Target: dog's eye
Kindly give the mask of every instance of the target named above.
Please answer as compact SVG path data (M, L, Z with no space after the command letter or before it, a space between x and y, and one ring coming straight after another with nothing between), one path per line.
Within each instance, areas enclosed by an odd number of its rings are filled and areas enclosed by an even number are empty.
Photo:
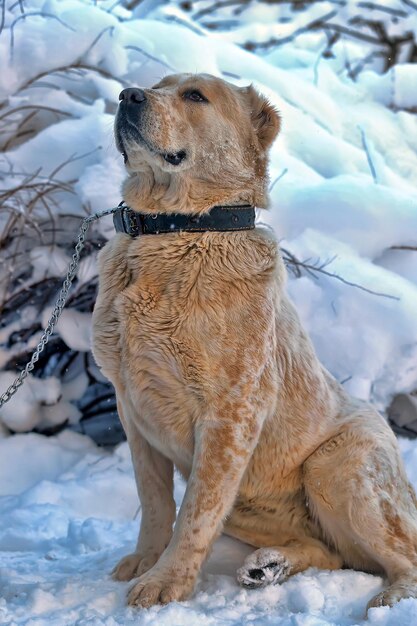
M193 91L184 92L183 97L186 99L190 100L194 102L208 102L207 98L197 90L193 90Z

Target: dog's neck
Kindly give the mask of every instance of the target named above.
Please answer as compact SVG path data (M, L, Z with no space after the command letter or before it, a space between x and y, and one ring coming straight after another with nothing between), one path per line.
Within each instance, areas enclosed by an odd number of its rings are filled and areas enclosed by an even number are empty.
M197 179L190 177L187 171L177 173L165 172L144 167L142 172L132 173L124 183L122 188L124 200L129 207L138 212L155 213L168 213L199 214L209 211L211 207L218 205L227 205L231 206L242 204L266 208L267 204L267 176L260 177L244 175L237 172L233 174L233 178L225 176L225 182Z
M133 238L144 235L158 235L166 233L171 235L178 232L191 232L195 233L210 232L240 232L255 229L255 207L246 205L222 206L212 207L209 213L197 215L193 214L189 215L175 213L171 214L160 213L156 214L145 214L134 211L128 207L122 202L113 213L113 221L116 232L126 234Z

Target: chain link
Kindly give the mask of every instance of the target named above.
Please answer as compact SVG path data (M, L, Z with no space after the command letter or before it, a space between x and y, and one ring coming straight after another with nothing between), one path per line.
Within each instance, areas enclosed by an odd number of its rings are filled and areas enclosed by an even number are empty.
M75 249L70 263L68 269L66 277L63 283L52 313L47 325L31 358L19 375L4 393L0 397L0 409L13 396L33 369L48 341L61 314L64 307L73 281L76 275L79 264L80 254L84 247L86 235L91 223L107 215L113 214L117 210L117 206L92 215L84 219L81 225Z

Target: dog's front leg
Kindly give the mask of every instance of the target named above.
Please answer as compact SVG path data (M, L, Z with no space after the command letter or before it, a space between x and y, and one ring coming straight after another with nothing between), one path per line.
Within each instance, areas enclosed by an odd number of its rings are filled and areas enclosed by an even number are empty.
M183 600L192 592L200 568L216 536L221 532L223 522L233 505L240 482L258 438L260 430L262 418L256 415L253 407L246 405L234 406L230 402L227 411L227 417L207 418L196 427L193 466L172 539L156 565L140 579L130 591L128 599L129 604L147 607L157 603L165 603L175 600ZM218 415L224 415L226 411L220 411Z
M140 530L135 551L121 559L113 571L113 578L122 581L130 580L141 575L150 570L160 557L171 540L173 524L176 516L176 508L173 493L173 464L146 441L137 428L132 419L129 420L120 400L118 400L118 412L126 433L131 453L135 475L136 482L142 510Z

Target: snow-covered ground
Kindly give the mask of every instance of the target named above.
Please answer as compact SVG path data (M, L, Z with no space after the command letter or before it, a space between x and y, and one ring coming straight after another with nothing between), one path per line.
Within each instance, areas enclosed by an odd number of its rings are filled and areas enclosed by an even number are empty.
M289 4L252 3L238 16L229 5L209 19L233 19L229 30L209 30L200 18L206 1L190 13L185 3L143 0L132 14L115 1L61 0L9 0L0 37L0 192L16 187L32 173L42 187L45 176L71 187L71 193L60 188L51 206L55 215L80 215L118 204L124 168L112 140L112 123L120 89L127 85L149 86L170 72L209 72L244 86L252 81L281 111L284 127L271 153L271 209L259 217L273 226L287 251L315 266L328 261L325 270L361 287L321 274L305 272L289 281L289 291L324 363L353 395L372 401L383 411L395 393L417 390L417 253L410 248L417 246L417 64L396 64L383 74L380 56L371 57L353 81L348 72L371 53L367 41L340 39L326 55L328 41L323 31L303 32L305 25L336 10L338 24L345 24L369 2L319 2L292 14ZM86 438L67 431L51 439L30 433L10 436L5 427L18 432L80 419L74 400L85 392L88 380L83 372L68 383L53 377L26 385L0 414L0 624L33 626L198 625L348 626L363 623L366 601L382 587L380 578L352 571L324 572L310 570L279 586L251 592L238 587L233 575L249 548L224 537L218 541L191 600L140 612L125 607L126 584L112 582L109 573L119 558L133 548L140 516L128 449L124 443L112 453L101 450ZM25 330L40 321L44 325L51 309L40 311L30 303L0 333L0 366L37 343L38 334L25 341ZM47 278L62 275L70 256L67 248L38 243L25 258L26 270L20 288ZM388 33L417 32L417 13L413 3L399 0L379 0L385 10L370 9L368 16L383 21ZM82 352L89 350L90 314L66 311L57 331L69 347ZM417 600L405 600L393 608L371 609L368 623L383 626L417 626ZM417 445L403 440L401 444L409 477L417 488ZM294 40L251 53L237 44L289 37L299 32ZM94 254L83 259L76 288L79 292L95 274ZM10 214L22 210L14 194L0 210L0 230L6 227ZM103 220L96 228L106 239L112 235L109 221ZM14 373L0 373L0 393L11 382ZM31 214L39 221L48 210L39 202ZM9 270L0 263L0 297ZM183 484L176 481L177 502L181 500ZM22 338L9 344L10 335L21 332ZM399 21L394 15L404 11L409 16ZM0 29L4 18L0 1Z
M219 538L201 576L194 594L189 601L143 610L127 608L124 599L130 583L117 583L111 579L110 572L120 557L133 550L140 520L140 512L128 447L123 443L112 453L105 453L87 438L67 431L54 438L31 434L16 435L0 442L0 624L26 626L241 626L349 626L367 624L378 626L415 626L417 622L417 599L404 600L391 609L387 607L372 609L365 623L364 612L367 601L383 587L381 578L349 570L330 572L311 569L290 579L282 585L258 590L245 590L236 585L235 572L251 549L245 545L226 537ZM401 443L404 457L413 484L417 488L417 447L404 439ZM176 501L180 503L184 488L183 482L176 479Z

